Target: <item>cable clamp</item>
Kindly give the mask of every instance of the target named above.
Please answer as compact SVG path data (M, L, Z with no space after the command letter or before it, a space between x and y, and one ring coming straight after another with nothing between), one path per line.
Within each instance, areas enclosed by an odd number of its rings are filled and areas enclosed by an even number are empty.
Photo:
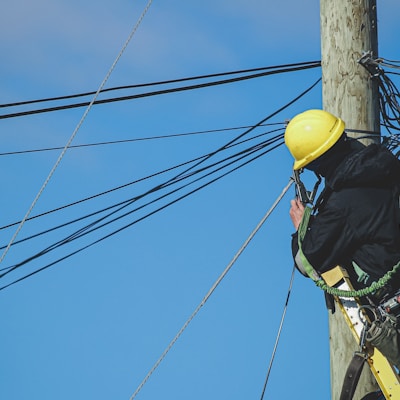
M357 62L363 66L370 74L372 79L378 77L383 74L383 70L380 68L379 64L382 60L378 58L373 59L373 53L370 49L370 51L364 52L363 53L361 57Z

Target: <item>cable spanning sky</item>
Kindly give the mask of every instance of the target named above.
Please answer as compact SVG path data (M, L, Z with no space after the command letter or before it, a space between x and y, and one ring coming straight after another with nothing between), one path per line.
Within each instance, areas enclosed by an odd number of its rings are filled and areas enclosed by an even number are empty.
M0 398L17 400L28 397L36 399L130 399L140 383L288 182L293 162L281 142L285 121L304 109L321 107L320 67L180 91L175 88L200 83L179 79L242 71L320 60L319 1L284 0L276 4L257 1L206 0L198 3L171 0L152 4L106 84L105 89L160 82L168 93L94 105L31 213L40 217L27 220L1 263L1 275L26 260L30 260L0 279L1 287L61 259L58 263L0 291L3 321L0 333L2 352ZM290 193L286 196L135 398L140 399L260 399L286 298L293 265L290 253L291 225L288 216ZM4 6L0 18L2 60L0 104L11 104L96 91L148 2L39 0L34 3L18 0ZM53 111L1 119L2 211L0 215L0 246L3 251L84 113L84 107L60 109L66 102L90 101L90 95L84 98L52 100ZM327 318L322 293L309 281L296 274L282 335L265 393L265 399L286 398L328 399L330 390ZM394 0L378 2L380 56L399 60L397 40L399 4ZM157 90L160 86L99 94L99 100ZM41 102L0 109L0 114L27 112L43 107ZM100 218L128 204L108 219L131 212L111 225ZM190 182L194 183L164 198L158 198ZM312 89L284 108L313 85ZM231 79L229 75L211 79ZM310 370L314 381L310 388Z

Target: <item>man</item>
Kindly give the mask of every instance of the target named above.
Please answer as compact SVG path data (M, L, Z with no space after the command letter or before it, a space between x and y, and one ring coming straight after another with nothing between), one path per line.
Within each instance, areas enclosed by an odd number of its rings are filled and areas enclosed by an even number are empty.
M400 162L385 146L374 144L364 146L346 136L344 121L329 113L321 110L309 110L294 117L289 123L285 132L285 142L294 159L294 170L308 169L325 178L325 187L316 203L299 251L298 229L304 213L304 206L298 198L291 201L290 217L296 230L292 242L292 251L297 269L307 277L305 263L301 252L316 271L321 274L339 265L346 269L355 289L367 288L400 262L400 211L399 204L400 182ZM397 326L385 325L383 330L379 323L367 332L371 338L370 342L381 350L391 363L399 367L400 363L400 334ZM382 299L390 298L400 287L400 273L397 273L380 291L370 296L369 301L377 306ZM383 395L379 392L367 395L364 399L382 399ZM373 333L380 331L378 335L372 340Z
M356 289L366 287L392 269L400 260L400 218L399 199L400 177L400 161L382 145L373 144L365 147L347 137L344 122L330 113L320 110L309 110L294 117L288 124L285 134L285 142L294 159L294 170L308 169L325 178L325 188L316 204L316 214L312 217L302 245L304 255L317 272L322 273L340 265L346 268ZM296 231L304 213L304 207L298 198L291 201L290 216ZM298 255L297 232L293 236L293 255L298 269L305 275L305 270ZM390 283L395 288L400 288L400 276L395 276Z

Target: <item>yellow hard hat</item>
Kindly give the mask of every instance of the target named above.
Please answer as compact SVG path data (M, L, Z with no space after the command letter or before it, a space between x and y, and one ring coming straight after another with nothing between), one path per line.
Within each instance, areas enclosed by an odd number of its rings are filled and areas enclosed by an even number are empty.
M313 161L330 149L339 139L343 133L345 128L344 122L339 118L325 111L321 110L312 109L296 115L288 124L286 128L284 137L285 143L295 160L293 168L295 170L300 169Z

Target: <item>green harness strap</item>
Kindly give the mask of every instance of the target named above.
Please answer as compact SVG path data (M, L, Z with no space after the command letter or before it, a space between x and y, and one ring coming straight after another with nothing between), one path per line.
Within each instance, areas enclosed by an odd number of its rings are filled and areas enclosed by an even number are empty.
M302 246L303 241L308 228L310 218L312 210L310 207L305 207L304 215L303 216L298 229L298 239L299 255L307 275L314 281L317 286L331 295L343 297L362 297L373 293L385 286L395 273L400 270L400 261L389 271L376 282L374 282L368 287L358 290L350 290L348 291L335 288L327 285L323 279L314 268L303 253Z

